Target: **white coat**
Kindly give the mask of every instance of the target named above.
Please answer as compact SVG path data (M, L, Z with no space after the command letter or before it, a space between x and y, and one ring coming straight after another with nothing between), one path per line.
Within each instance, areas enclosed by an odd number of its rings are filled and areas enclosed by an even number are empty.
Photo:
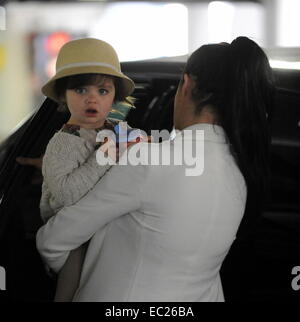
M204 130L204 172L197 176L186 176L186 165L118 165L113 167L84 198L74 205L63 209L37 232L37 246L42 256L51 268L58 271L63 265L70 251L76 248L90 239L79 288L73 300L78 301L224 301L219 271L222 263L234 239L244 212L247 191L244 179L231 154L223 128L209 124L196 124L181 131L171 143L171 150L176 156L181 151L175 147L184 136L187 141L202 144L194 135L197 130ZM140 148L141 155L146 155L150 144L140 143L131 148ZM166 150L168 142L152 145L156 152ZM107 225L107 230L101 229Z

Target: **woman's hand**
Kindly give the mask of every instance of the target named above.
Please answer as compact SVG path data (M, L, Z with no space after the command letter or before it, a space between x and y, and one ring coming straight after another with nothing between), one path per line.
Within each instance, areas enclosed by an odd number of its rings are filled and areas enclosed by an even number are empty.
M16 160L20 165L29 166L31 166L35 168L35 172L33 174L31 178L31 184L36 185L38 185L42 183L43 179L42 172L41 172L43 161L43 155L37 158L21 157L17 157Z
M42 168L43 159L43 155L37 158L21 157L17 157L16 160L20 165L31 166L35 167L36 169L41 170Z

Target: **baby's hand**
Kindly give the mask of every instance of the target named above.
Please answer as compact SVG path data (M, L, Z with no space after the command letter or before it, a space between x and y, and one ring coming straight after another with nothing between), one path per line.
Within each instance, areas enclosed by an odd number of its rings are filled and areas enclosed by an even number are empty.
M127 142L127 147L129 147L137 143L142 142L147 142L151 143L153 139L152 136L144 136L140 135L142 136L137 137L135 140Z
M136 130L134 131L130 131L128 136L121 137L121 141L119 135L116 136L111 130L103 130L97 134L97 142L103 142L101 145L100 150L104 153L106 157L109 156L113 161L118 162L122 154L126 151L128 147L140 142L152 142L153 137L143 135Z

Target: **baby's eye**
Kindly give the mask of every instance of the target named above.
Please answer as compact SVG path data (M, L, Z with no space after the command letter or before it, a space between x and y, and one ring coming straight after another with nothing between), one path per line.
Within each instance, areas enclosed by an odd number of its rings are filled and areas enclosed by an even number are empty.
M86 88L82 87L77 87L79 88L75 88L74 91L78 94L83 94L87 92Z
M104 89L105 88L100 88L99 91L100 95L105 95L109 93L108 90Z

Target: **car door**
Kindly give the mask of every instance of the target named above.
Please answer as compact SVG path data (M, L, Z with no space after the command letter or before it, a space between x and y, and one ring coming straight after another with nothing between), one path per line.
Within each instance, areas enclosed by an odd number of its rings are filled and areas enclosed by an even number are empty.
M56 130L64 123L67 115L57 112L57 104L47 98L40 108L11 136L1 144L0 191L1 198L0 209L0 265L6 270L6 298L29 301L46 301L51 299L53 295L55 280L45 273L44 267L35 247L35 234L41 223L38 207L41 190L41 177L39 178L37 169L20 165L15 161L17 156L39 157L45 149L47 143Z

